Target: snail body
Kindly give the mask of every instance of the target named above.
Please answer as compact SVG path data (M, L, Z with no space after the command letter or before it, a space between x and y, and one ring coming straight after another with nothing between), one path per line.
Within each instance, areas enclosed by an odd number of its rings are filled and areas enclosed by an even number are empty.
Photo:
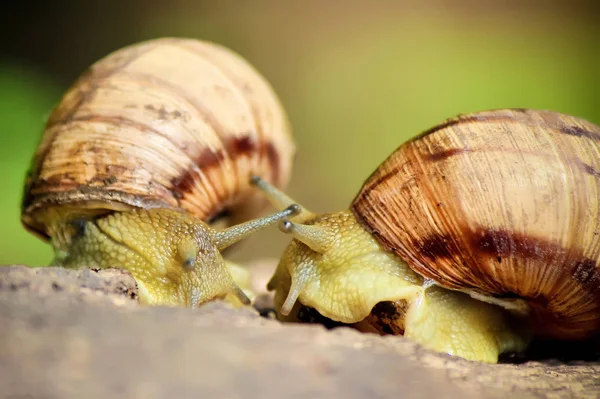
M282 226L294 238L284 253L268 288L274 291L279 318L297 322L301 307L311 307L324 317L367 331L405 335L433 349L473 360L496 362L500 353L525 351L533 336L561 340L583 340L596 336L600 330L600 236L599 199L600 191L600 127L579 118L554 112L517 109L502 109L462 115L446 121L399 146L365 182L347 211L317 216L305 209ZM256 179L271 202L280 207L292 202L282 192Z
M220 251L252 233L276 222L284 216L292 214L294 209L242 224L261 210L261 202L249 182L250 175L258 174L277 187L284 187L289 179L295 148L285 112L268 82L240 56L219 45L192 39L161 38L124 47L96 62L72 85L50 115L26 180L21 213L24 228L53 244L56 255L54 263L67 267L125 267L137 279L142 303L195 306L210 299L232 295L247 304L248 299L233 280ZM222 231L211 225L217 218L226 226Z

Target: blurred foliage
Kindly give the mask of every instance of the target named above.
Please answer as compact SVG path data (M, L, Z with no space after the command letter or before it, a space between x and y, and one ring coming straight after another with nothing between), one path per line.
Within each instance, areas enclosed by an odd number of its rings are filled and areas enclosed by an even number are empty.
M459 6L436 0L419 5L407 2L378 2L369 4L357 2L215 2L178 0L167 3L138 1L105 3L101 6L59 0L50 8L36 12L22 6L3 14L21 28L16 36L13 32L2 51L19 60L20 64L1 64L0 92L4 187L0 213L2 217L0 263L45 263L50 250L24 232L18 221L22 179L43 125L43 117L64 89L90 63L117 48L141 40L164 36L186 36L215 41L234 49L256 66L271 82L288 111L297 138L298 154L289 194L308 207L320 212L338 210L348 205L364 180L391 151L411 136L456 114L500 107L543 108L569 113L600 123L600 28L595 5L588 2L469 2ZM247 241L233 257L241 259L280 253L288 238L274 229Z
M60 92L57 86L52 84L50 79L27 65L5 61L0 68L0 126L2 133L2 144L0 148L0 170L2 170L2 194L0 198L0 215L2 222L0 226L0 263L23 263L36 265L49 263L51 257L51 252L49 247L27 233L21 225L19 214L24 178L39 139L39 133L46 117Z

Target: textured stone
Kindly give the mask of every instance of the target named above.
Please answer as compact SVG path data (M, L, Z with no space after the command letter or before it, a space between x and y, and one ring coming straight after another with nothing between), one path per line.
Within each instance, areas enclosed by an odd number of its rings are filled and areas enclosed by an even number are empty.
M233 309L219 301L194 309L138 306L136 301L135 282L128 274L113 270L97 272L89 270L71 271L54 268L32 269L17 266L0 269L0 397L18 399L33 398L239 398L323 397L332 398L494 398L509 395L514 398L600 398L600 364L547 364L533 362L517 365L489 365L470 362L430 352L401 337L381 337L343 328L328 331L319 326L287 325L260 316L252 309Z

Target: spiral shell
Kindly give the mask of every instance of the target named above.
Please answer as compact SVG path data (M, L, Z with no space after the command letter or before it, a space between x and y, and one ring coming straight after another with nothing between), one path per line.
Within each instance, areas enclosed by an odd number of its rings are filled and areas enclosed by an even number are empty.
M405 260L413 270L445 287L501 298L523 298L529 305L539 334L555 338L575 339L589 336L600 331L600 271L598 267L600 252L600 127L578 118L548 111L506 109L462 115L441 124L399 147L368 179L353 202L351 208L358 220L387 248Z
M295 149L286 115L275 93L262 76L240 56L219 45L191 39L161 38L123 48L98 61L73 84L50 116L27 178L21 218L27 228L43 236L47 235L42 224L36 221L35 213L46 208L65 205L111 210L160 207L183 209L203 220L208 220L225 211L241 212L242 203L250 203L249 175L256 174L280 187L288 183Z

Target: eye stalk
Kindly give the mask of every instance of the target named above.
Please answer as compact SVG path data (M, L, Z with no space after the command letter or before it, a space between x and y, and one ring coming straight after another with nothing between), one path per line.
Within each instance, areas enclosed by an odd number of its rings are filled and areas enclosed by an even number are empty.
M296 239L306 245L315 252L323 254L335 244L335 232L324 226L299 224L286 220L285 220L279 223L279 229L284 233L292 235Z
M315 218L315 214L304 207L298 204L292 199L284 193L265 181L260 176L253 175L250 180L250 184L258 188L269 202L277 209L282 209L294 205L300 210L290 219L298 223L302 223L308 220Z
M262 218L246 222L221 230L213 232L214 242L217 247L220 251L236 243L249 236L255 232L278 222L283 219L299 214L301 212L301 208L295 204L289 204L286 208L279 212L266 216Z

